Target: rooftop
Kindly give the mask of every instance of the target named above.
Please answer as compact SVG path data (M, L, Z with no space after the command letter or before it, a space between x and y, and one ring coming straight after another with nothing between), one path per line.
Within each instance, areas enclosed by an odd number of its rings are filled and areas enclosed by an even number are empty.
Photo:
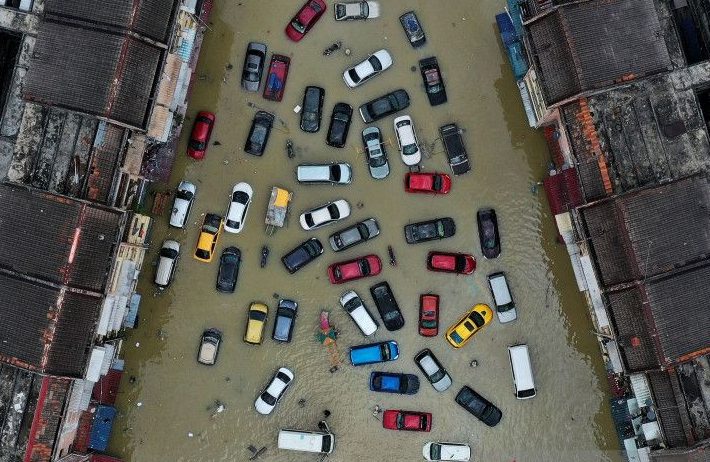
M597 0L586 2L576 2L563 5L550 13L531 21L528 25L530 48L541 78L543 90L548 104L553 104L587 91L596 90L626 81L670 70L672 65L653 1L623 0Z

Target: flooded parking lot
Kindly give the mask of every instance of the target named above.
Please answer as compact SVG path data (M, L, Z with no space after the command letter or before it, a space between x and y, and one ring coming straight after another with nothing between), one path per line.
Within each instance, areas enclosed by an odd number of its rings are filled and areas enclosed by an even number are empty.
M301 2L283 0L216 2L191 99L191 117L200 109L216 112L217 122L205 160L196 162L184 157L187 133L183 136L170 187L185 179L197 184L197 199L186 231L167 228L167 216L157 217L152 240L151 261L164 238L178 239L183 249L174 285L157 296L152 281L154 269L146 262L139 288L143 295L140 326L124 344L126 371L118 404L121 414L114 427L111 452L133 462L166 461L240 461L249 458L248 445L268 448L259 460L288 461L316 460L311 455L276 450L276 436L280 428L314 429L325 408L333 412L328 421L337 438L333 461L420 460L422 444L432 440L470 443L475 461L615 460L618 443L611 423L603 368L584 301L577 289L565 249L556 243L554 227L542 192L534 188L547 169L548 157L543 136L527 127L518 92L496 32L494 17L503 2L451 0L432 2L382 1L382 17L365 22L335 23L330 9L301 43L291 43L282 30ZM422 170L450 172L437 127L455 121L462 129L474 170L454 179L451 194L440 197L406 194L403 189L405 167L399 158L391 117L377 123L384 135L392 172L386 180L373 180L368 173L359 134L365 126L355 113L345 149L325 145L328 118L337 101L354 107L394 89L405 88L412 99L409 109L421 142L429 148ZM430 339L417 335L418 295L431 292L441 296L441 326L443 331L475 303L491 303L485 275L506 270L519 309L517 322L503 326L495 320L460 350L451 349L442 336ZM337 300L345 290L355 289L375 313L368 287L384 279L390 283L407 322L402 330L390 333L381 326L373 341L396 339L402 351L399 360L382 365L354 368L347 363L347 347L366 342ZM233 244L241 250L243 259L236 294L224 295L214 289L218 261L206 265L191 258L204 213L224 213L233 185L243 180L253 185L254 199L243 233L222 235L216 251ZM276 104L239 88L244 49L249 41L266 42L270 51L290 56L292 61L283 101ZM337 254L328 249L322 257L292 276L287 273L278 258L312 235L326 244L329 233L368 217L376 217L383 232L375 240ZM368 377L373 369L420 374L412 358L422 348L431 348L451 374L455 385L439 394L423 378L420 392L412 397L369 392ZM336 287L328 283L327 265L374 252L386 262L388 244L397 253L398 267L385 266L379 276ZM539 393L533 400L515 400L506 346L521 342L529 344ZM297 185L294 172L298 163L350 162L355 178L349 186ZM354 205L351 217L341 224L306 233L298 225L298 215L310 208L342 197ZM392 432L371 414L375 404L387 408L433 412L432 433ZM342 71L381 47L391 51L394 66L360 88L348 89L342 80ZM416 246L405 244L402 228L408 223L443 216L454 217L458 230L453 238ZM425 256L433 250L472 252L478 259L478 269L472 277L426 272ZM454 403L455 393L466 383L502 409L503 419L496 428L488 428ZM295 371L295 382L271 416L261 416L252 408L255 397L281 365ZM306 85L325 87L323 127L316 135L302 132L293 107L300 104ZM482 259L475 220L477 209L495 207L502 237L502 255L494 260ZM426 100L417 60L434 55L440 60L450 102L433 108ZM252 157L242 150L255 110L273 111L277 118L264 157ZM272 185L294 192L287 227L268 237L264 229L264 217ZM291 298L300 304L293 342L277 345L270 337L277 298ZM264 344L255 347L242 342L248 305L254 301L265 302L271 311ZM340 332L338 343L344 364L333 374L327 350L314 339L321 310L331 310L331 320ZM200 366L195 359L200 333L211 326L225 333L216 366ZM427 33L427 45L415 50L406 42L398 16L414 7ZM337 39L352 52L322 56L322 50ZM263 244L272 250L266 268L258 267ZM295 143L295 158L288 159L284 146L289 138ZM224 412L214 413L215 400L225 404Z

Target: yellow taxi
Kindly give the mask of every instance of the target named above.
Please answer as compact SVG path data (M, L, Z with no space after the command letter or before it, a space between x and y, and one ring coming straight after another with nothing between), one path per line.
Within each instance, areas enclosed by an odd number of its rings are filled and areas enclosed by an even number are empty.
M254 302L249 307L246 330L244 337L244 342L257 345L262 343L264 329L267 321L268 309L267 305L259 302Z
M210 262L213 257L216 245L223 228L223 221L221 216L215 214L207 213L205 216L194 255L194 258L203 262Z
M485 304L477 304L458 321L448 329L445 335L448 342L455 348L461 348L469 339L486 325L490 323L493 317L493 313L490 307Z

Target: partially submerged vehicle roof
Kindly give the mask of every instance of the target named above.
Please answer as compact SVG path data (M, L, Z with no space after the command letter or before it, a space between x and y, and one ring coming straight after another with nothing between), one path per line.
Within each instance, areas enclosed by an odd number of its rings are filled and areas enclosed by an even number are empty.
M469 158L463 140L460 129L454 122L440 127L440 133L449 162L451 168L454 175L459 175L468 172L471 168Z

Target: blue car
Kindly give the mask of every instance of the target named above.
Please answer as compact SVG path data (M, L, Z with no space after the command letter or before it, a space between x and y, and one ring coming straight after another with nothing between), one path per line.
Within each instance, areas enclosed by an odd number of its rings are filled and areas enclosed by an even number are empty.
M419 380L417 376L412 374L391 373L385 372L373 371L370 376L369 388L373 391L403 394L416 394L419 388Z
M388 341L370 344L360 345L350 348L350 359L353 366L363 365L396 360L399 355L398 343L394 341Z

